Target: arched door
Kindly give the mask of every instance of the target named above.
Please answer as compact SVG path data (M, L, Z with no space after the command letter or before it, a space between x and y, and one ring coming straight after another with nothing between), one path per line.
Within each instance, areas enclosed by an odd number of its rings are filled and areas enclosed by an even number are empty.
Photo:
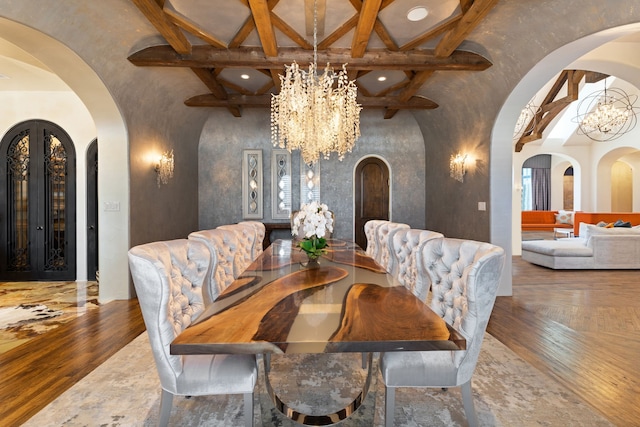
M364 224L368 221L374 219L389 220L389 210L390 191L389 170L385 162L378 158L374 157L369 157L364 159L357 165L354 178L355 186L355 207L354 211L355 219L355 241L362 249L366 248L367 242L364 230Z
M97 279L98 263L98 167L98 148L97 139L94 139L90 144L87 150L86 158L87 172L87 197L86 201L87 217L87 280L93 281Z
M75 151L71 140L65 131L53 123L40 120L31 120L19 124L10 129L0 143L0 198L2 221L0 228L0 280L30 281L37 280L76 280L75 184Z

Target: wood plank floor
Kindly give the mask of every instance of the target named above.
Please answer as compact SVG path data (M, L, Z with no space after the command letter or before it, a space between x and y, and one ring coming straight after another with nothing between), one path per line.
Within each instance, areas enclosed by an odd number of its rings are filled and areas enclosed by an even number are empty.
M101 364L145 330L137 300L110 302L60 326L0 355L0 423L1 427L19 426L43 408L54 399Z
M488 327L488 332L510 348L521 357L580 397L617 426L640 426L640 272L636 270L559 271L534 265L513 257L513 297L498 297Z
M513 297L498 297L489 326L488 331L527 361L576 394L616 425L621 427L640 426L640 271L555 271L532 265L514 256L513 265ZM0 384L0 418L2 426L18 426L144 331L144 326L136 300L111 302L89 313L0 356L0 370L3 379Z

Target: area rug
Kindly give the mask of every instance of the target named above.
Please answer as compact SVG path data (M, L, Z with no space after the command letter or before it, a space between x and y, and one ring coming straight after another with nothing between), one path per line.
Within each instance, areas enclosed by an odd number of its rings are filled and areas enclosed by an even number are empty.
M147 336L145 332L29 420L24 426L157 426L160 400L160 387ZM474 401L481 426L612 426L609 422L572 394L524 361L487 333L473 380ZM361 368L361 354L341 355L296 355L272 358L270 378L275 391L296 409L316 414L342 407L358 393L366 376L366 371ZM459 389L398 389L396 396L395 426L466 426ZM243 401L240 395L184 398L175 397L170 422L171 426L243 426ZM369 393L362 406L340 426L383 426L384 391L374 358L375 373ZM280 415L274 408L267 393L262 374L263 366L260 358L260 379L256 389L254 420L256 426L300 426Z
M98 307L98 282L2 282L0 286L0 353L10 350L45 332L49 331L83 314L88 310Z

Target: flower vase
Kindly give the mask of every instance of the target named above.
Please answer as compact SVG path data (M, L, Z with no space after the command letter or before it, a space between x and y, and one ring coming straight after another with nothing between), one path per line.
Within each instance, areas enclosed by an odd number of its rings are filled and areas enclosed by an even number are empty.
M301 266L305 268L311 269L312 268L319 268L320 264L319 257L314 257L307 254L307 260L301 262Z

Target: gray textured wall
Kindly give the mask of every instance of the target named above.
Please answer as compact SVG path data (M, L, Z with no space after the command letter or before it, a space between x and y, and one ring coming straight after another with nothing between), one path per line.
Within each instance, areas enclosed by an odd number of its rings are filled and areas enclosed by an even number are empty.
M367 155L376 155L385 159L391 167L392 181L392 217L394 221L405 222L416 228L424 228L425 195L424 160L424 139L414 118L410 113L403 112L388 120L382 120L382 111L364 111L361 116L361 136L352 153L348 154L342 162L334 158L321 161L321 201L327 204L336 216L335 237L353 239L353 174L358 161ZM221 110L212 112L202 131L199 150L200 212L199 216L200 228L204 229L242 220L241 189L241 162L243 149L262 149L263 154L264 200L264 221L271 221L271 151L269 110L246 110L241 118L234 118L227 111ZM299 152L294 152L292 156L293 196L293 209L299 207Z

